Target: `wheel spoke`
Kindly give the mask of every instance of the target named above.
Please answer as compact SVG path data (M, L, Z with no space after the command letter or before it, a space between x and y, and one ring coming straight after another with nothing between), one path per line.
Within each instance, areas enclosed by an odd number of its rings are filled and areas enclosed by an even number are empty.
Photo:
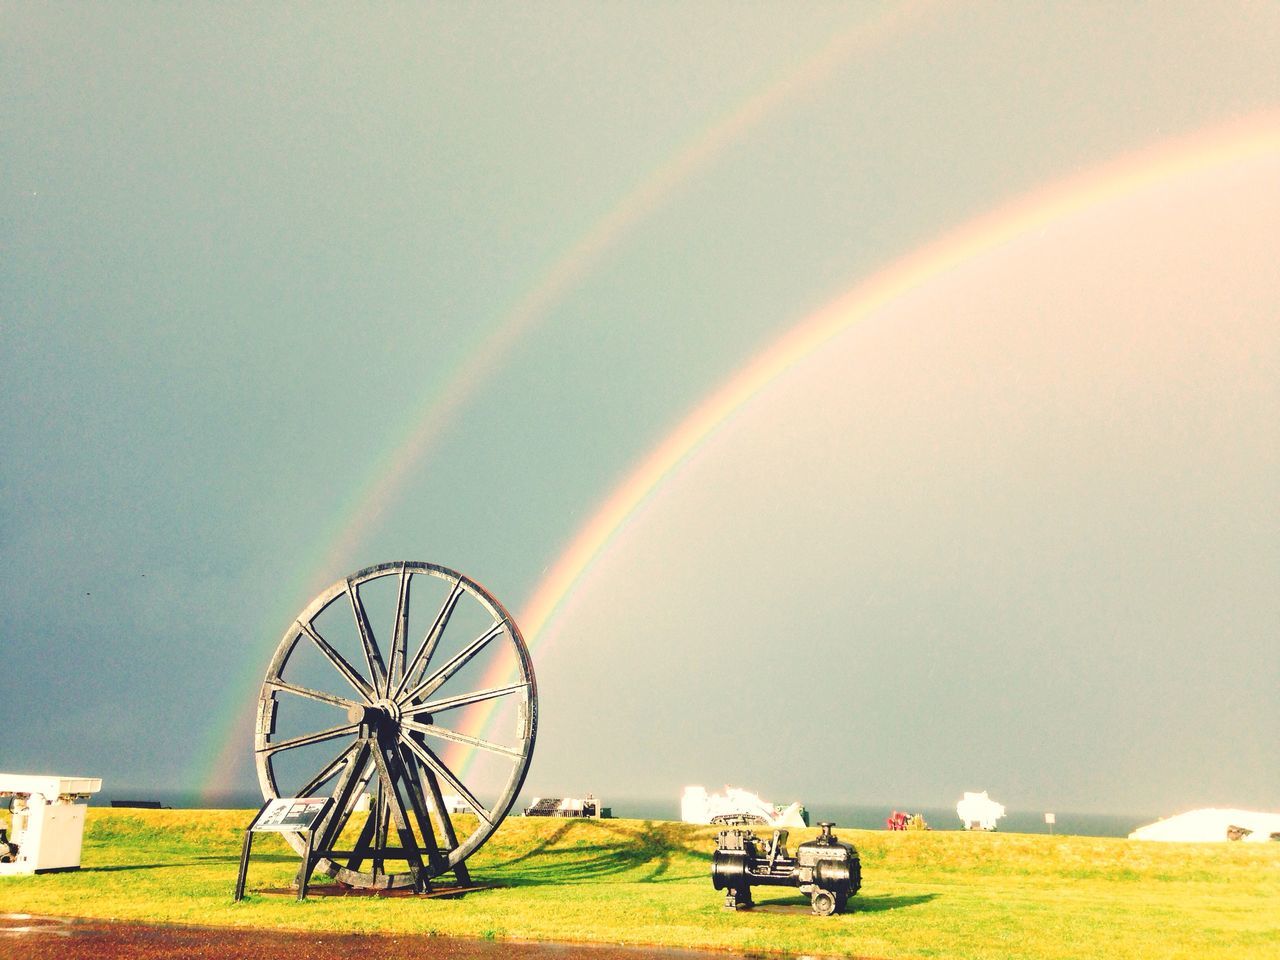
M372 808L349 854L346 866L348 870L358 870L364 860L372 851L371 843L376 825L375 812Z
M366 680L316 631L312 625L298 620L297 625L301 631L307 635L321 652L356 691L369 702L375 700L374 692Z
M407 652L407 636L411 578L406 565L402 565L400 575L399 592L396 617L384 696L389 696L391 688L396 679L403 676Z
M349 723L315 733L297 737L269 745L257 752L269 755L273 755L279 752L358 733L360 724Z
M346 582L346 590L369 668L373 689L380 691L386 689L386 667L383 661L358 592L349 578Z
M437 812L446 843L448 851L456 849L458 845L457 835L453 825L449 811L444 801L436 775L430 768L415 764L412 769L414 773L420 774L420 779L425 780L431 799L431 804Z
M332 792L334 803L329 815L317 828L313 849L321 851L332 850L334 842L349 818L356 789L362 781L363 773L369 762L371 751L368 741L362 738L355 742L355 756L349 760L346 768L339 777Z
M492 625L490 629L472 642L437 671L400 698L402 702L411 701L421 696L425 697L445 683L449 678L466 664L488 644L503 632L507 625L507 620L503 618Z
M485 689L471 693L418 704L405 711L410 715L440 712L503 696L517 691L526 690L529 686L528 682L521 682L505 686Z
M431 749L424 744L412 738L405 738L403 742L419 760L441 777L486 824L493 825L492 815L457 778Z
M288 692L299 696L345 708L357 706L355 701L338 696L314 690L280 680L268 680L264 685L278 691Z
M467 735L431 724L422 724L402 719L401 726L414 731L449 741L472 746L476 748L515 759L523 758L523 752L496 743Z
M424 868L419 847L409 824L407 813L396 787L396 779L390 767L384 746L380 744L374 749L374 757L382 784L383 802L389 805L391 817L400 839L404 857L415 877L425 879ZM381 843L385 848L385 834ZM393 752L392 759L396 756Z
M436 856L447 862L448 856L458 845L452 824L443 808L442 798L437 802L436 795L439 789L432 773L411 758L405 757L407 774L415 791L420 811L420 829L424 836L430 833L436 846ZM433 809L438 810L440 821L441 837L436 839L435 828L430 814Z
M376 878L379 873L385 872L385 850L387 846L387 841L390 812L386 796L389 787L380 779L374 802L371 806L370 818L374 824L374 853L372 865L372 874Z
M369 791L370 782L377 772L376 764L372 763L372 755L373 747L370 747L370 752L366 760L366 764L356 782L352 795L351 809L348 813L355 813L354 809L361 796ZM368 741L356 741L359 743Z
M396 689L395 697L398 699L407 685L411 682L411 678L428 664L441 638L449 620L463 592L461 578L454 585L449 595L442 606L411 663L406 669Z
M332 777L352 753L359 745L358 741L349 745L332 761L325 767L310 781L298 791L298 796L303 797L310 795Z
M440 847L435 835L425 803L425 799L417 774L418 766L408 762L400 748L399 744L393 741L389 747L389 751L402 771L405 779L405 792L423 840L423 848L427 853L429 861L434 868L440 854Z

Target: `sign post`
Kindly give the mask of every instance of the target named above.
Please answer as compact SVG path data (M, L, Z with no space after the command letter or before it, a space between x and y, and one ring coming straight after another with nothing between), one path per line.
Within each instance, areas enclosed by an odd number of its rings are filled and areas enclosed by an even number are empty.
M305 899L311 874L315 864L313 845L315 829L325 817L333 803L333 797L302 797L298 798L278 798L267 801L245 831L238 877L234 897L236 903L243 899L253 835L259 832L294 833L305 834L305 852L298 883L298 900Z
M1044 813L1044 821L1049 827L1050 834L1053 835L1054 831L1054 826L1056 822L1056 817L1055 813L1049 812Z

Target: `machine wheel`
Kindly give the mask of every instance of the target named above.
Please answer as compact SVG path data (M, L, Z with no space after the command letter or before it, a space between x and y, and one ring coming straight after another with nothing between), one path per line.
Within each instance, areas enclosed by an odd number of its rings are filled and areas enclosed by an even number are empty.
M487 840L509 811L526 777L538 726L536 685L530 656L516 624L501 604L478 583L446 567L424 562L392 562L369 567L340 580L318 595L287 629L269 665L259 698L254 757L264 798L332 795L334 807L315 832L316 870L356 888L425 887L430 878L452 870L460 882L467 882L464 860ZM363 823L357 809L366 790L373 796ZM302 855L306 841L297 834L282 835ZM489 732L498 720L505 736Z
M837 902L836 896L830 892L825 890L818 890L813 893L811 901L813 913L819 916L829 916L836 912Z

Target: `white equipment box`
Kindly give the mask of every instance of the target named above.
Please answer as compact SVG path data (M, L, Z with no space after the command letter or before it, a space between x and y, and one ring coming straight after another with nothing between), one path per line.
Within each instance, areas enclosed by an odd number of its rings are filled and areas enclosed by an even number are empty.
M7 838L0 836L0 876L79 869L86 809L87 805L78 802L101 790L102 779L0 773L0 798L7 800L10 822Z

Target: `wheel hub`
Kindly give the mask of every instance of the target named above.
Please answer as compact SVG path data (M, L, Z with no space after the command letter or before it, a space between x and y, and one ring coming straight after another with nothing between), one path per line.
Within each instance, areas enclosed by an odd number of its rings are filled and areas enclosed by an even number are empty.
M361 723L375 729L392 733L398 730L402 715L401 707L396 701L386 698L382 698L371 704L357 704L350 707L347 712L349 721L353 723Z

